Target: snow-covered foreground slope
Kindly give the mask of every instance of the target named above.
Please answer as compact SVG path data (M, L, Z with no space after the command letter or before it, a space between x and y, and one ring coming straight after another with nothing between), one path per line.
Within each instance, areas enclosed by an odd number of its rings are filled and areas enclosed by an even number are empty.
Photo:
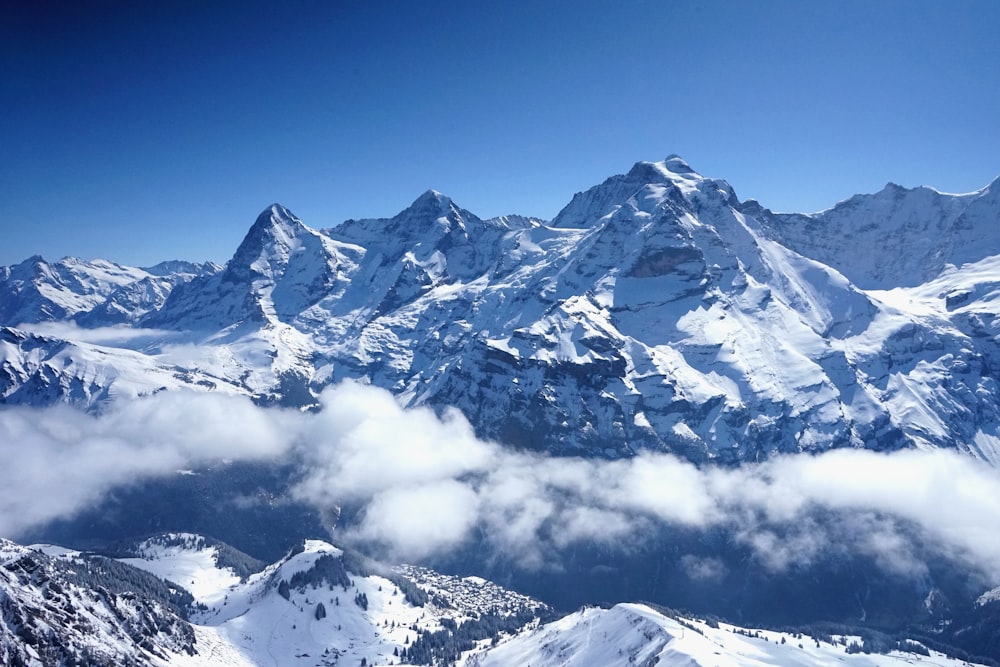
M194 610L190 618L196 636L195 655L175 658L178 665L232 664L237 665L358 665L362 659L369 665L399 664L403 656L413 653L411 664L424 664L420 657L431 650L421 636L459 627L465 622L487 618L507 619L510 629L515 629L545 608L541 603L479 579L454 578L421 568L408 567L376 574L365 560L320 541L306 541L303 547L279 562L241 578L234 570L232 558L220 557L220 547L194 535L169 535L139 543L134 550L138 556L120 560L185 587L194 597Z
M5 540L0 542L0 664L15 666L47 667L51 665L142 665L163 666L173 664L195 651L196 636L193 630L181 617L181 605L186 603L185 597L155 578L106 560L81 561L71 553L57 559Z
M511 665L530 665L534 667L572 667L646 665L697 667L759 667L780 665L786 667L832 666L883 667L910 665L960 666L970 663L945 656L914 643L906 646L907 651L894 650L883 655L848 652L848 645L862 645L861 637L832 637L833 643L798 634L763 630L750 630L727 624L679 617L668 617L647 606L639 604L622 604L609 609L589 608L531 631L525 632L478 656L470 657L465 664L480 667L505 667Z
M923 665L955 666L969 663L949 658L912 641L760 630L661 613L643 604L621 604L609 609L587 608L542 626L532 618L544 608L537 602L478 578L453 578L420 568L403 567L374 574L364 560L323 542L309 541L281 561L252 573L245 569L249 561L226 545L190 534L167 534L120 548L136 554L115 562L48 545L29 549L6 541L0 544L0 598L4 611L0 634L0 656L7 665L47 665L51 664L268 667L275 665L332 665L453 664L469 667L509 666L718 665L856 665L860 666ZM874 648L875 640L884 654L857 652ZM133 568L147 571L169 581L165 583ZM193 594L193 600L179 591L182 586Z

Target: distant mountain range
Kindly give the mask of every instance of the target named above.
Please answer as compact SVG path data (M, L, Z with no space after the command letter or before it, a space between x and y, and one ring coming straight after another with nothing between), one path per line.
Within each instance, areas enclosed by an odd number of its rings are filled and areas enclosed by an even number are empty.
M740 201L726 181L702 177L678 156L645 163L575 196L551 222L516 215L484 220L432 190L390 219L349 220L327 230L311 229L278 203L262 212L226 266L171 261L143 269L69 258L50 263L36 256L0 272L0 402L35 405L67 402L97 410L106 400L178 388L248 394L263 404L310 406L321 389L348 377L390 389L404 405L457 406L481 435L514 447L609 458L627 457L644 450L669 451L696 462L741 463L783 452L814 452L842 446L889 450L915 446L955 448L993 463L1000 462L1000 323L1000 181L965 196L889 185L876 195L857 195L819 214L775 214L753 201Z

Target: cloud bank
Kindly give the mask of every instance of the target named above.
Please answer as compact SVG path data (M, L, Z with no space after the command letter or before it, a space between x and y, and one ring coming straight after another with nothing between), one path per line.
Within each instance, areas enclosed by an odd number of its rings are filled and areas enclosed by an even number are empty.
M169 330L141 328L124 326L109 326L88 328L79 326L73 322L49 321L51 322L19 323L16 328L33 334L92 344L137 349L151 343L162 343L166 341L178 341L190 336L188 333Z
M724 530L774 572L806 564L827 553L867 554L889 571L920 575L927 548L960 561L1000 584L1000 471L964 455L944 450L877 453L861 450L838 450L815 456L786 456L736 469L698 467L669 455L649 453L619 461L559 458L515 452L476 438L469 423L454 410L438 416L428 409L403 410L387 391L348 382L323 392L318 414L257 407L245 398L170 392L117 405L98 417L66 407L35 409L13 407L0 410L0 489L0 535L16 537L18 532L87 507L116 486L222 460L295 460L304 471L293 487L294 498L326 509L349 502L362 510L349 536L376 546L392 557L413 560L447 552L476 537L509 554L518 554L525 567L544 567L546 552L579 543L622 545L658 527ZM718 577L722 563L691 558L681 563L695 579Z
M0 410L0 535L10 537L51 520L68 516L96 502L111 489L145 479L227 459L253 460L270 458L288 450L295 434L287 428L291 423L288 413L261 410L245 399L233 396L161 392L151 397L120 403L98 417L67 406L41 408L11 407Z

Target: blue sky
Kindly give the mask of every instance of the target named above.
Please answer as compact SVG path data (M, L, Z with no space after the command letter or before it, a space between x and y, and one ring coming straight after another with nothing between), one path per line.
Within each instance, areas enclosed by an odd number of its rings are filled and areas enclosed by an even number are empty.
M279 200L312 227L329 227L348 217L391 216L432 187L484 218L509 212L551 217L576 193L637 162L679 153L704 175L727 179L741 198L755 198L774 210L816 211L858 192L875 192L888 182L960 192L979 189L1000 173L1000 1L720 2L688 0L645 2L246 2L6 3L0 17L0 264L13 264L31 255L101 257L139 266L170 258L227 261L261 209Z

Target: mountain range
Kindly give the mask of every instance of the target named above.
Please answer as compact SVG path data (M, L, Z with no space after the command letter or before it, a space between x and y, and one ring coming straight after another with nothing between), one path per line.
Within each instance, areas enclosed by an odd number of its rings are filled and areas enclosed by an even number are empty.
M753 201L740 201L726 181L702 177L674 155L663 162L643 163L576 196L552 221L512 216L483 220L436 191L428 191L392 219L349 220L325 230L309 228L280 204L262 212L226 266L171 262L144 269L67 258L51 264L37 257L0 270L0 401L36 405L64 401L97 410L115 395L135 396L177 387L247 394L264 404L311 406L322 387L350 378L391 390L405 406L457 407L480 435L515 447L612 459L646 451L669 451L696 462L741 463L783 453L846 447L891 450L915 446L954 448L994 463L998 458L997 286L1000 269L1000 183L963 196L890 185L876 195L859 195L815 215L775 214ZM73 322L78 329L46 327L53 322ZM177 353L185 347L199 350L188 359Z
M112 463L113 480L83 485L89 505L41 513L47 524L15 523L29 541L63 543L68 548L0 542L0 659L7 664L395 664L406 656L413 664L503 665L672 664L957 664L932 649L986 663L999 658L997 578L979 555L997 553L981 524L945 513L943 532L891 503L822 504L786 515L777 481L783 460L875 461L820 458L829 453L945 452L992 471L1000 462L1000 181L961 195L893 185L813 214L776 213L672 156L644 163L574 196L552 221L517 215L483 219L432 189L392 218L348 220L332 227L310 227L279 203L265 208L225 265L174 260L139 269L101 260L31 258L0 270L0 416L11 458L36 444L25 425L43 416L85 415L44 428ZM306 428L302 444L240 457L244 443L212 449L213 430L175 462L167 438L151 437L144 454L162 467L118 467L115 440L140 434L124 416L187 435L189 397L242 397L267 410L279 428L293 429L291 415L322 415L339 396L348 452L358 456L375 440L351 441L361 407L332 388L362 384L386 390L419 420L428 407L469 451L437 445L457 461L443 461L430 446L405 461L416 473L397 479L400 462L347 459ZM390 531L412 544L421 525L454 550L416 566L387 568L325 541L340 533L378 545L384 534L364 535L395 492L405 499ZM491 533L523 529L550 561L528 566ZM473 538L452 538L447 518L434 512L467 503ZM164 396L181 396L167 422L142 407ZM729 504L707 507L691 475L700 479ZM212 403L221 420L246 418L235 403ZM646 494L660 486L682 511L674 513ZM732 521L685 519L685 512L734 513ZM965 508L989 485L979 477L969 480ZM65 484L78 483L92 470L85 460ZM475 524L491 503L501 522ZM303 498L309 485L329 499L321 504ZM39 465L63 466L66 448ZM441 482L430 465L457 469ZM389 408L375 404L372 414L388 422ZM764 557L771 551L788 561L778 568ZM853 471L828 473L850 485ZM411 436L388 428L377 437Z

